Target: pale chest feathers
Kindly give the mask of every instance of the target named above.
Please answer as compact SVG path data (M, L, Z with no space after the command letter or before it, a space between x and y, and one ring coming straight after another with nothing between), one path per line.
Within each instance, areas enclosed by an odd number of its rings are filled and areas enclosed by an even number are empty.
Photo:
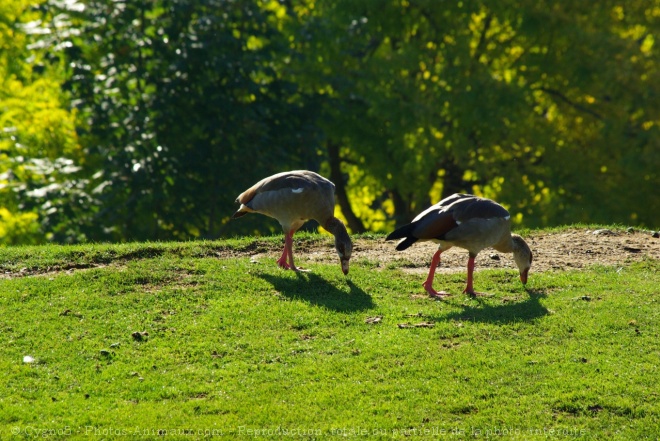
M457 220L457 226L446 234L444 238L438 241L443 249L453 246L457 246L476 253L486 248L491 247L499 249L505 246L510 240L510 216L503 218L495 218L485 219L481 218L468 220L461 222Z
M510 216L507 216L503 218L484 219L479 219L481 222L481 220L486 221L495 220L499 220L510 221ZM464 222L457 220L455 221L457 225L460 225Z
M334 208L334 194L315 187L286 187L280 189L262 192L256 195L249 204L253 210L277 219L286 229L291 226L300 227L306 220L313 219L322 224L329 218L333 216Z

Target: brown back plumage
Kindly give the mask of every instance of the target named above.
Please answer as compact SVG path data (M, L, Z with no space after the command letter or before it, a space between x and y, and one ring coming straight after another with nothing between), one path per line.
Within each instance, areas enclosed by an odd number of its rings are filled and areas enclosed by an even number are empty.
M500 239L504 231L508 226L509 214L507 210L499 204L491 200L467 194L454 194L444 199L420 213L412 222L397 229L388 236L386 240L406 238L398 244L396 249L400 251L407 248L419 240L455 241L456 245L463 246L469 249L479 247L481 241L486 246L491 246ZM491 224L497 227L491 229ZM471 244L476 241L476 246Z
M466 292L475 295L472 285L472 274L474 267L474 259L482 249L492 247L501 252L513 253L514 260L519 269L521 281L526 284L532 261L532 253L525 241L520 236L511 234L509 212L499 204L491 200L466 194L454 194L427 209L418 215L412 222L397 229L388 236L387 240L404 238L395 248L400 251L407 248L419 240L430 240L441 244L432 261L432 265L438 265L440 253L454 246L460 247L469 251L470 257L468 265L468 281ZM433 266L424 285L430 294L435 296L439 294L431 288L435 269Z
M323 225L334 215L334 183L313 172L302 170L294 171L279 173L263 179L239 195L236 201L242 204L233 217L237 218L249 212L255 212L267 215L276 219L281 223L284 229L299 228L307 219L314 219Z
M261 180L239 195L236 201L241 204L240 208L234 213L233 218L238 218L250 212L260 213L269 216L278 220L286 234L288 239L309 219L314 219L324 228L333 234L335 238L335 248L339 256L344 274L348 274L349 263L352 253L352 243L344 224L334 216L334 184L316 173L303 170L279 173ZM292 253L289 248L290 260L293 267Z

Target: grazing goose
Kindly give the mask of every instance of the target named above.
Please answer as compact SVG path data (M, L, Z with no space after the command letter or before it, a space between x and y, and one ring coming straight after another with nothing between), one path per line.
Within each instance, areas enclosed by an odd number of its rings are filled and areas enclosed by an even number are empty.
M300 170L275 174L258 182L238 196L236 202L241 203L240 207L232 217L237 218L251 212L261 213L276 219L281 224L285 234L285 246L281 257L277 262L279 266L285 269L299 270L294 263L292 248L292 238L295 232L309 219L314 219L325 229L335 236L335 247L340 259L342 271L346 275L349 271L349 262L352 251L352 244L344 224L334 216L334 184L316 173L309 171Z
M491 200L466 194L453 194L427 209L414 218L412 222L397 229L387 236L386 240L399 239L403 238L396 247L397 251L405 250L417 241L432 241L439 244L438 250L433 256L428 276L423 286L432 297L443 297L450 294L443 292L438 292L433 289L433 281L436 268L440 262L440 254L454 246L469 250L467 285L464 292L472 296L481 295L473 290L473 274L475 257L483 248L491 247L503 253L512 252L516 264L519 269L521 283L526 284L532 261L532 253L526 242L518 235L510 233L510 214L504 207Z

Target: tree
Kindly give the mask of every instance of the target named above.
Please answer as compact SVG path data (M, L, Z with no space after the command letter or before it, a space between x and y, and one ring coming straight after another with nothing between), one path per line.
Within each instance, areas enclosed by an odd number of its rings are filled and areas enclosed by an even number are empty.
M32 7L34 2L21 1L0 1L0 97L0 189L0 243L38 243L47 240L75 238L77 232L66 219L83 203L85 196L80 192L79 165L83 160L74 127L74 115L66 109L66 98L60 92L61 70L59 63L52 63L43 48L34 42L46 33L39 11Z
M0 136L0 228L8 242L41 241L180 239L223 236L279 229L256 216L239 223L229 222L236 195L262 177L285 169L306 168L319 171L336 182L338 206L352 231L387 231L449 193L470 192L498 199L513 210L515 222L533 226L576 222L614 222L652 226L660 206L658 188L660 111L657 34L660 0L605 1L594 3L522 1L440 3L421 0L354 1L350 0L157 0L150 2L119 2L111 0L28 2L0 2L0 75L0 121L4 130Z
M314 116L295 85L279 78L273 68L274 59L288 56L286 38L278 32L276 11L248 1L176 0L119 3L109 0L87 1L83 11L67 11L77 32L66 39L64 56L70 69L66 87L75 98L82 121L82 141L90 158L89 167L96 170L93 192L100 202L87 236L94 239L154 239L212 237L255 228L255 223L228 224L235 198L244 188L266 175L294 167L318 168L322 159L316 147L315 130L310 123Z
M303 85L325 97L323 128L327 137L340 146L342 168L373 179L369 203L381 205L375 211L404 220L443 196L462 190L497 198L521 214L514 219L530 226L580 221L652 224L660 202L652 188L657 185L658 73L658 52L653 39L658 2L599 2L598 6L568 2L460 2L441 5L423 1L381 2L321 1L299 3L297 10L302 38L296 40L303 63L290 69ZM354 189L351 197L362 200Z

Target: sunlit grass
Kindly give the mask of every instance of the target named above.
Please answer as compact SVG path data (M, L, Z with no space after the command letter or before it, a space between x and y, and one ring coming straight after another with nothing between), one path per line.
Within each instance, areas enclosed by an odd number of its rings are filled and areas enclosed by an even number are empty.
M280 270L270 258L250 262L250 252L281 245L281 237L210 242L25 247L0 249L1 266L7 277L0 280L0 363L4 387L0 402L0 438L47 435L56 438L111 438L121 435L199 437L217 435L241 439L262 435L308 439L338 436L406 439L422 435L540 439L551 437L591 439L642 439L660 434L658 353L660 262L648 260L625 267L595 267L581 271L535 273L525 292L513 270L480 270L479 288L494 295L477 301L461 295L465 274L443 275L443 287L456 294L447 301L432 301L420 294L424 275L408 275L392 264L383 267L368 259L356 259L347 278L336 264L313 263L308 274ZM310 234L302 240L327 240Z

